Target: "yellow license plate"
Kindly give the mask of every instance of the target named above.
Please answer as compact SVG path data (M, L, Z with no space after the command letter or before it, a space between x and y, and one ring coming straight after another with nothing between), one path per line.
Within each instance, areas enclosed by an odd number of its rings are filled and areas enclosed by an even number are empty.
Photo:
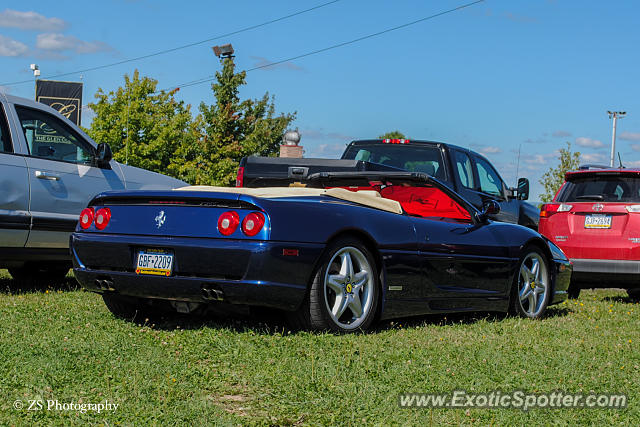
M136 274L151 275L170 276L172 271L173 261L173 254L167 251L155 249L144 249L137 253L135 269Z
M595 214L593 215L586 215L585 220L584 227L594 229L607 229L611 228L612 215L601 215Z

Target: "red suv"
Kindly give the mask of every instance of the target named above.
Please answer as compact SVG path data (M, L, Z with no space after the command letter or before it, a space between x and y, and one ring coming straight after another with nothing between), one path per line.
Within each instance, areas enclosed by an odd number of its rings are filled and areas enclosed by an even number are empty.
M626 288L631 298L637 300L640 296L640 169L618 169L585 167L578 171L566 172L565 181L552 202L541 206L539 231L561 248L573 264L573 273L569 293L570 297L577 298L581 288L604 287L619 287Z

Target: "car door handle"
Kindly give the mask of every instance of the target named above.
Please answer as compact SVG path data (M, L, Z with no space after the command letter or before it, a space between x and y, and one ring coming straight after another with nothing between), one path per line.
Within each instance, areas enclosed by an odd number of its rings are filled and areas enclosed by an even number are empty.
M58 181L60 178L59 176L40 171L36 171L35 174L35 176L39 179L50 180L54 181Z

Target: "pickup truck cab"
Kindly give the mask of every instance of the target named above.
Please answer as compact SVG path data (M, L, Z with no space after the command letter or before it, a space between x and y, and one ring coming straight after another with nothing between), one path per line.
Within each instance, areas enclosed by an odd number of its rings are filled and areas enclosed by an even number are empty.
M95 194L109 190L140 189L166 189L184 186L184 182L170 177L121 164L113 160L108 144L97 144L78 127L53 109L41 103L0 93L0 268L7 268L14 278L23 280L39 277L55 278L64 276L70 267L69 238L77 223L79 214Z
M528 198L529 182L525 177L518 180L518 188L509 188L491 163L482 155L471 150L447 143L427 141L418 141L403 139L387 139L385 140L363 140L350 142L341 158L346 159L363 160L389 166L394 166L399 169L426 173L438 179L455 191L480 210L488 200L496 200L500 205L500 212L491 219L499 221L522 224L537 231L540 211L532 205L524 202Z
M340 160L322 159L301 159L250 157L241 160L237 184L250 187L272 185L287 185L295 181L303 182L308 176L323 171L360 171L393 170L402 171L423 172L437 179L459 194L479 210L490 200L498 201L501 210L490 218L494 220L519 224L538 230L539 210L534 206L524 201L528 199L529 181L525 178L519 178L517 188L509 188L494 167L485 157L474 151L451 144L431 141L417 141L405 139L379 139L377 140L357 140L348 144Z

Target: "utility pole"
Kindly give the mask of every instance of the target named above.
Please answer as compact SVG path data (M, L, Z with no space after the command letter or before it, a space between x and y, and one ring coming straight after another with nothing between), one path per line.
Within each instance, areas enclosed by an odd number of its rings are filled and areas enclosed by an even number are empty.
M626 114L626 112L616 111L607 111L610 119L613 118L612 141L611 153L610 162L610 167L612 168L614 167L615 157L616 132L617 118L623 118Z
M130 92L129 94L130 89L131 88L127 87L127 110L126 131L126 149L125 164L128 165L129 145L129 120L130 98Z
M36 64L30 64L30 68L33 72L34 78L34 98L37 102L37 82L38 78L41 74L41 72L38 65Z

